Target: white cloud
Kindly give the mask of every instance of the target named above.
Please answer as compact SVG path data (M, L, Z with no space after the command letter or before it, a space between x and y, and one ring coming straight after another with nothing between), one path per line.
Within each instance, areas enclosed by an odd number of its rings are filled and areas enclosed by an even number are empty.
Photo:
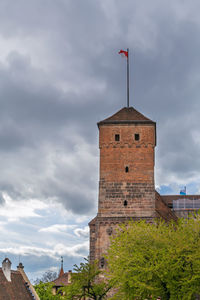
M76 228L74 231L75 234L79 237L88 238L89 236L89 226L87 226L83 228Z
M87 255L88 251L88 241L81 244L79 244L72 246L67 246L64 244L58 243L60 244L55 245L54 248L51 249L39 247L21 246L20 245L13 247L3 247L5 248L0 247L0 252L14 255L19 256L19 255L24 256L29 256L31 255L40 257L43 256L47 256L52 258L53 259L59 259L57 258L61 256L76 257L82 257Z
M0 216L6 218L9 222L13 221L12 222L16 221L20 219L34 217L39 218L42 216L37 212L35 211L39 210L44 210L48 208L47 204L39 200L35 199L29 199L29 201L27 205L27 200L17 201L17 202L9 197L6 193L2 193L5 200L5 202L1 207L0 212Z
M72 225L58 224L53 224L55 225L51 225L51 226L39 229L39 232L55 233L66 233L68 229L73 229L77 226L76 225Z

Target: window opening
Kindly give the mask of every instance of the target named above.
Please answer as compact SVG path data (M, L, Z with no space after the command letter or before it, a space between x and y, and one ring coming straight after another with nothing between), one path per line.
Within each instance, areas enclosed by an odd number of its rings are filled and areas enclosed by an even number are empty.
M126 207L128 204L127 200L124 201L124 206Z
M127 165L125 168L125 172L128 173L129 171L129 167Z
M100 267L103 268L105 264L105 260L103 256L100 260Z
M135 134L135 140L138 141L140 140L140 135L139 134Z
M120 141L120 135L119 134L115 134L115 141Z

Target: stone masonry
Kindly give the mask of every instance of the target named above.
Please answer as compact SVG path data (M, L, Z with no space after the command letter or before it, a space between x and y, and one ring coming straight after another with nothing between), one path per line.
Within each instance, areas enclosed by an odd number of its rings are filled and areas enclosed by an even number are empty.
M98 123L99 133L100 163L100 172L99 191L98 212L96 217L89 223L90 229L90 257L91 261L98 259L100 267L104 268L105 264L104 255L109 246L111 236L119 224L124 223L131 219L135 220L144 219L150 222L159 217L163 218L167 221L171 219L176 219L175 215L155 190L154 177L155 151L156 141L156 123L152 121L137 111L132 107L125 107L109 118Z

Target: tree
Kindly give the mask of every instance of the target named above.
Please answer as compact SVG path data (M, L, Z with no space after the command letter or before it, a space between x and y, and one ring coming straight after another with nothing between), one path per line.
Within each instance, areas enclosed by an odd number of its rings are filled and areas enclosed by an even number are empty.
M57 272L51 271L49 270L47 271L43 274L41 278L37 278L34 282L34 284L39 284L40 282L47 283L47 282L51 282L57 278L58 276Z
M75 273L72 274L72 283L66 287L61 288L65 293L65 297L70 300L75 299L81 299L88 298L96 300L100 300L105 299L106 296L111 287L110 283L105 280L100 279L101 274L102 276L102 272L103 271L99 270L97 262L91 263L86 259L85 258L86 262L85 263L81 263L80 266L75 265L74 269Z
M53 284L49 283L50 282L44 283L45 282L41 282L33 287L35 288L35 289L37 293L40 298L40 300L59 300L63 299L62 296L58 295L53 295L52 292Z
M112 299L156 299L159 295L161 299L184 300L196 299L196 295L200 293L200 218L198 214L195 218L186 219L179 219L177 223L173 223L167 224L161 221L155 224L150 224L143 221L135 222L131 222L127 225L122 225L112 239L107 258L109 271L109 278L117 288L117 292Z
M57 273L49 270L44 273L41 278L37 278L34 282L34 287L41 300L57 300L64 299L59 295L53 295L52 292L53 285L51 282L57 278Z

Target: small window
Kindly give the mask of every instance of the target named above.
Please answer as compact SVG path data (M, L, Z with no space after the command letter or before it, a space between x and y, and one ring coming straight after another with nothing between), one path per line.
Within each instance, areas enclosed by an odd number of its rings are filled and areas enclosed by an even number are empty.
M105 260L103 256L100 260L100 268L103 268L105 264Z
M140 140L140 135L139 134L135 134L135 140L138 141Z
M119 134L115 134L115 141L120 141L120 135Z
M128 173L129 171L129 167L127 165L125 168L125 172Z
M127 200L124 201L124 206L126 207L128 204Z

